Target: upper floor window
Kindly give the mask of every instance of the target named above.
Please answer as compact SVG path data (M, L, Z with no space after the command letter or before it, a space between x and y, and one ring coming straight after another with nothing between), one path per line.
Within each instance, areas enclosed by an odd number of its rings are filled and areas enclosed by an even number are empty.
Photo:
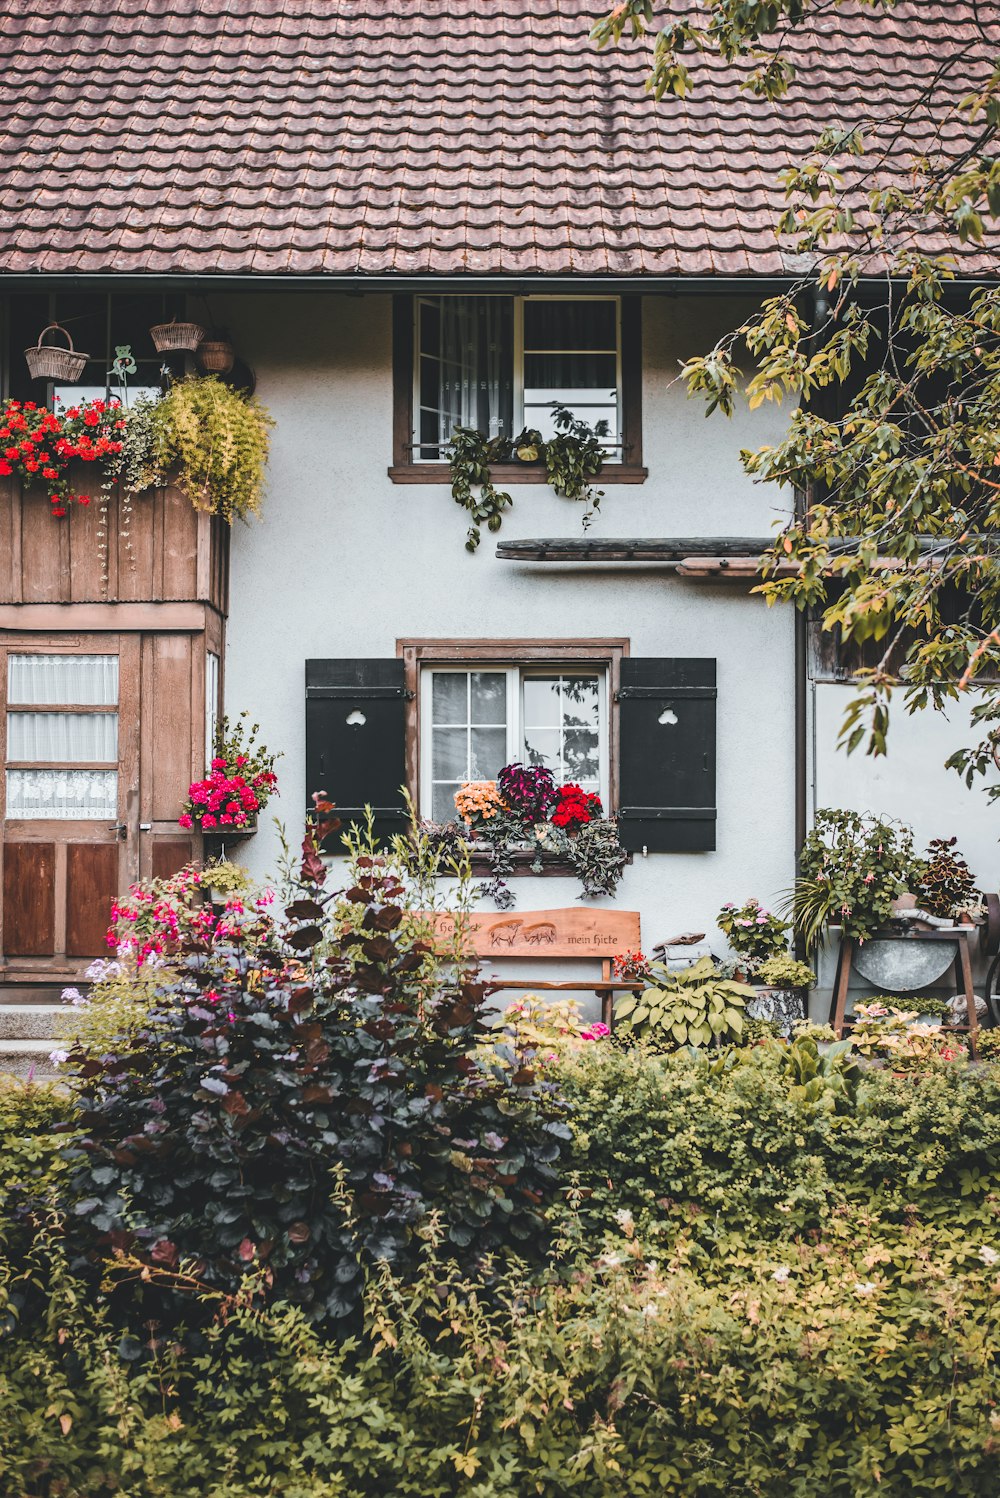
M563 407L603 435L608 478L614 481L616 469L627 482L641 480L641 359L638 297L551 295L538 296L438 295L398 298L394 334L395 403L394 479L439 478L449 455L448 445L457 426L471 428L488 438L515 438L523 429L537 430L545 440L556 432L554 407ZM517 466L520 480L533 481L524 464Z
M159 293L58 292L11 296L8 309L7 394L13 398L64 407L86 401L122 396L111 365L117 347L129 346L137 367L129 377L128 392L130 401L140 394L159 396L163 386L162 368L165 364L175 376L184 372L184 356L157 354L148 331L152 325L166 321L180 309L176 298ZM35 343L46 324L57 323L68 331L76 348L90 356L78 379L72 383L30 379L25 362L23 349ZM58 335L50 335L58 343Z
M414 423L413 440L417 461L440 461L456 426L472 427L489 437L517 435L524 428L539 430L544 438L554 434L553 405L567 406L575 416L606 432L609 457L617 457L620 437L621 371L620 300L616 298L441 296L416 299Z

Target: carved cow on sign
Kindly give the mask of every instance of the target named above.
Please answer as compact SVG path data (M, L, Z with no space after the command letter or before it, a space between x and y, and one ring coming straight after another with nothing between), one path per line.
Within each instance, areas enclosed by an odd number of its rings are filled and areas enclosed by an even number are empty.
M490 927L490 944L492 948L506 947L508 950L513 947L518 939L518 935L523 924L523 920L517 919L499 923Z

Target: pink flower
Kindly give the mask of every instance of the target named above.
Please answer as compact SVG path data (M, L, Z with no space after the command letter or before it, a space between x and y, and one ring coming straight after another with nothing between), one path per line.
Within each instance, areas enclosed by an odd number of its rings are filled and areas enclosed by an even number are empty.
M182 828L189 829L193 826L193 821L192 816L188 813L183 813L178 819L178 823Z
M202 819L202 823L203 827L215 827L217 823L216 817L208 813L206 813Z

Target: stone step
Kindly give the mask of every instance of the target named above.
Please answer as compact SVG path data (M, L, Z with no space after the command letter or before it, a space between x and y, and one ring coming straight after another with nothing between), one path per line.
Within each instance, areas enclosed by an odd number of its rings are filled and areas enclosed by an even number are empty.
M0 1006L0 1040L47 1040L57 1033L59 1015L65 1012L66 1006L58 1004L26 1003L7 1003Z
M50 1059L50 1054L55 1048L55 1043L50 1039L15 1039L5 1038L0 1040L0 1080L4 1076L12 1076L23 1079L30 1077L36 1081L51 1081L58 1076L57 1068Z

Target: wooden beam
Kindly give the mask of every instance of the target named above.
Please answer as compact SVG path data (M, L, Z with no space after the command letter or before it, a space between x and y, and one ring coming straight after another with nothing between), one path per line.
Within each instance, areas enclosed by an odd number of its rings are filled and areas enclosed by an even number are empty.
M773 541L773 537L703 537L699 538L549 538L502 541L496 547L497 558L520 561L566 561L592 563L648 562L676 565L692 557L737 558L754 561L767 550Z
M203 604L178 602L106 603L95 602L72 604L50 603L16 604L0 604L0 629L19 632L40 631L81 631L110 630L122 632L200 632L205 628L207 609Z

